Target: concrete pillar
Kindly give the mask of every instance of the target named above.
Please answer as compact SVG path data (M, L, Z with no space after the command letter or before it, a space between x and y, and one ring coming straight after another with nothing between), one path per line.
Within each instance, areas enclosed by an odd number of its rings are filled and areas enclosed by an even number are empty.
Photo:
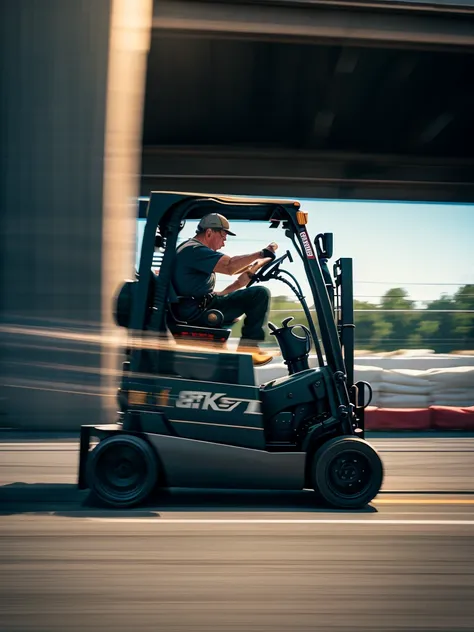
M112 297L119 282L133 273L135 233L135 204L139 184L142 111L146 62L152 17L152 0L2 0L0 11L0 142L2 157L0 173L0 321L1 333L0 366L1 376L0 427L54 430L77 430L81 423L109 422L114 412L118 337L112 322Z

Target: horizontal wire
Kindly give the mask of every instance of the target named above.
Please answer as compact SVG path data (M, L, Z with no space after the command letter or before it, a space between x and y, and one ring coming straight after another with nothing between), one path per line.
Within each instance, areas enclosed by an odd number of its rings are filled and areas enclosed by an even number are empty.
M390 312L394 313L398 312L407 313L415 313L422 312L426 314L439 313L474 313L474 310L433 310L425 308L401 309L379 309L354 309L353 312L382 313ZM294 309L290 307L287 309L270 309L270 313L304 312L305 311L301 308Z

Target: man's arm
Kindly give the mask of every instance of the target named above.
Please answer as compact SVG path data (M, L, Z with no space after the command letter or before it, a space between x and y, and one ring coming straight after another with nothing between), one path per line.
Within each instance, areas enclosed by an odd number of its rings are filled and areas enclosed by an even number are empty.
M237 278L237 280L223 290L218 292L214 292L215 294L220 296L224 296L247 286L252 277L260 270L263 266L272 261L271 257L258 260Z
M214 294L220 296L224 296L247 286L251 278L247 272L243 272L234 282L227 287L222 290L223 291L214 292Z
M241 255L230 257L227 255L223 255L219 260L214 268L214 272L220 273L228 275L233 275L242 270L259 258L265 257L265 251L270 251L274 253L278 247L276 243L271 243L266 248L248 255Z

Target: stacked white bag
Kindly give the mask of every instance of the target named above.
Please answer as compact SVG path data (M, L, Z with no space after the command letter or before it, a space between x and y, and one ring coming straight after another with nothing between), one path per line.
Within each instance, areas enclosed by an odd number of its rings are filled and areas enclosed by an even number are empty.
M368 382L372 388L373 394L370 406L379 406L378 402L380 395L380 386L382 382L384 370L380 367L367 365L358 365L354 367L354 381L357 382L361 381Z
M431 398L431 405L447 406L466 407L474 406L474 366L464 366L442 369L436 368L430 369L425 372L431 384L432 393Z
M381 367L362 364L355 366L355 381L362 381L369 382L373 390L373 398L370 405L382 408L427 408L432 405L437 405L459 407L467 407L474 406L474 366L435 368L423 370L413 369L385 369ZM286 365L282 362L274 362L268 365L255 369L256 383L261 384L288 374ZM310 356L310 367L318 366L316 358Z
M382 371L382 380L379 387L379 398L375 405L385 408L426 408L430 406L431 402L431 384L426 376L426 371L422 371L413 369L393 369Z

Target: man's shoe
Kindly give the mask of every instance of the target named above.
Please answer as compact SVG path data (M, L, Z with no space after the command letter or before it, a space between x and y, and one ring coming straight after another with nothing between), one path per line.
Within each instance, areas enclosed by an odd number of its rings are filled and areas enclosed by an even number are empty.
M273 360L274 354L266 352L261 350L257 347L253 346L249 347L244 346L240 346L236 349L238 353L248 353L252 355L253 366L262 366L269 363Z

